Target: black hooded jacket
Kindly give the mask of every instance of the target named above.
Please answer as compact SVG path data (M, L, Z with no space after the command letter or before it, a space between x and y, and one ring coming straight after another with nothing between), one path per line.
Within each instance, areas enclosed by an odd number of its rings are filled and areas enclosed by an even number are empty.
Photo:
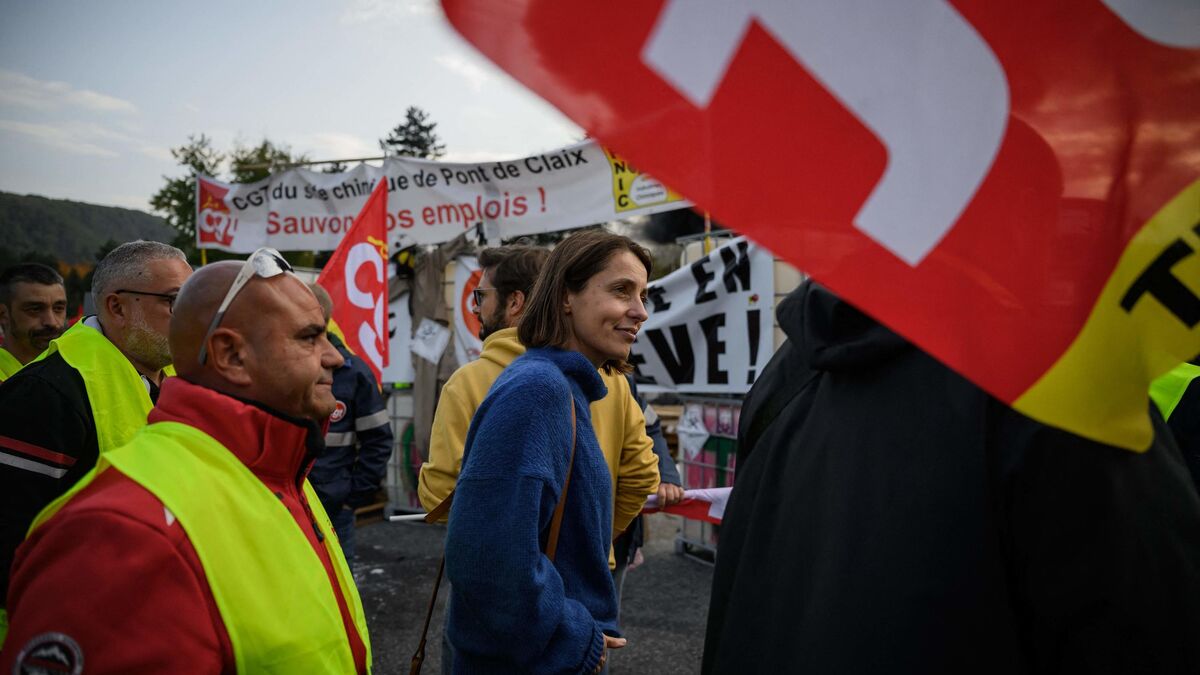
M713 586L703 663L704 673L1200 673L1200 504L1177 448L1166 433L1144 455L1100 445L1032 421L1009 408L821 287L807 281L778 307L779 322L788 337L743 402L736 484L725 515Z

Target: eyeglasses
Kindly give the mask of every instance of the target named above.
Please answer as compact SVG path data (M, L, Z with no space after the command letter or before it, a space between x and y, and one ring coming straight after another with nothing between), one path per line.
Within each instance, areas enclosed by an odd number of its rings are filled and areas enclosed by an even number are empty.
M293 273L293 268L276 250L264 247L257 250L247 259L223 299L202 341L198 359L201 365L205 364L207 353L207 341L219 326L226 312L236 296L254 276L268 279L284 273Z
M481 305L484 297L486 293L496 291L496 288L482 288L476 287L472 292L474 301L477 307Z
M178 296L178 293L174 293L168 294L142 291L126 289L120 289L113 292L117 294L123 294L123 293L147 296L155 297L164 299L167 301L169 311L173 313L173 306Z

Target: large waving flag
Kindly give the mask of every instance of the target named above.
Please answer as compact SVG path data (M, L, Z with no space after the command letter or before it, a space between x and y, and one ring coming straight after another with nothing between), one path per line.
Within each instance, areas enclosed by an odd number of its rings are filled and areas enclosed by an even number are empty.
M377 382L382 383L382 370L389 362L389 345L387 319L387 267L388 251L386 235L387 186L385 181L379 181L352 225L316 281L331 295L334 307L332 319L347 346L366 361L375 375Z
M481 51L612 148L721 220L792 262L1002 400L1033 417L1097 440L1139 450L1150 443L1147 386L1154 377L1200 351L1200 3L1175 0L908 0L610 0L587 2L540 0L442 0L449 21Z

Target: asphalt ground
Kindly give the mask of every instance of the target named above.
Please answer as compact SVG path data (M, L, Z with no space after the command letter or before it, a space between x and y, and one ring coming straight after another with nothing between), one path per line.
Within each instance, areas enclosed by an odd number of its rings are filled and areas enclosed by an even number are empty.
M676 553L675 537L681 520L675 516L656 514L649 517L650 540L643 550L644 564L630 571L626 577L621 609L622 630L629 641L628 647L612 653L609 672L615 675L643 673L662 675L699 672L712 573L712 567L689 556ZM445 528L433 524L380 522L357 529L357 558L353 569L367 616L376 674L385 675L408 672L412 655L416 648L441 553ZM423 674L440 674L441 635L446 597L442 589L430 625Z

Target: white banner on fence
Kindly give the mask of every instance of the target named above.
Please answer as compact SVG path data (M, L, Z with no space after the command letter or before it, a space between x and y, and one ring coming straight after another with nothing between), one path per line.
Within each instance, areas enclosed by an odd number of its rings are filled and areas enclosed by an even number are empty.
M631 360L639 377L650 378L651 382L639 385L639 390L699 393L745 393L773 353L774 258L771 253L744 238L740 237L648 286L649 318L643 325L632 350Z
M481 273L476 256L461 256L456 259L454 291L454 310L455 348L458 364L461 366L478 358L482 350L482 342L479 338L480 322L474 312L475 306L473 290L480 285Z
M390 335L390 363L381 371L384 383L412 383L415 375L411 354L412 325L409 300L410 294L406 293L389 303L389 315L388 324Z
M478 223L494 224L502 238L568 229L630 216L683 208L691 205L650 176L641 173L595 143L590 141L521 159L475 163L447 163L407 158L387 159L381 167L361 164L347 172L329 174L293 168L252 184L228 184L200 175L197 182L197 246L247 254L264 245L283 250L333 250L347 231L379 179L388 183L388 239L394 250L414 244L441 244Z

